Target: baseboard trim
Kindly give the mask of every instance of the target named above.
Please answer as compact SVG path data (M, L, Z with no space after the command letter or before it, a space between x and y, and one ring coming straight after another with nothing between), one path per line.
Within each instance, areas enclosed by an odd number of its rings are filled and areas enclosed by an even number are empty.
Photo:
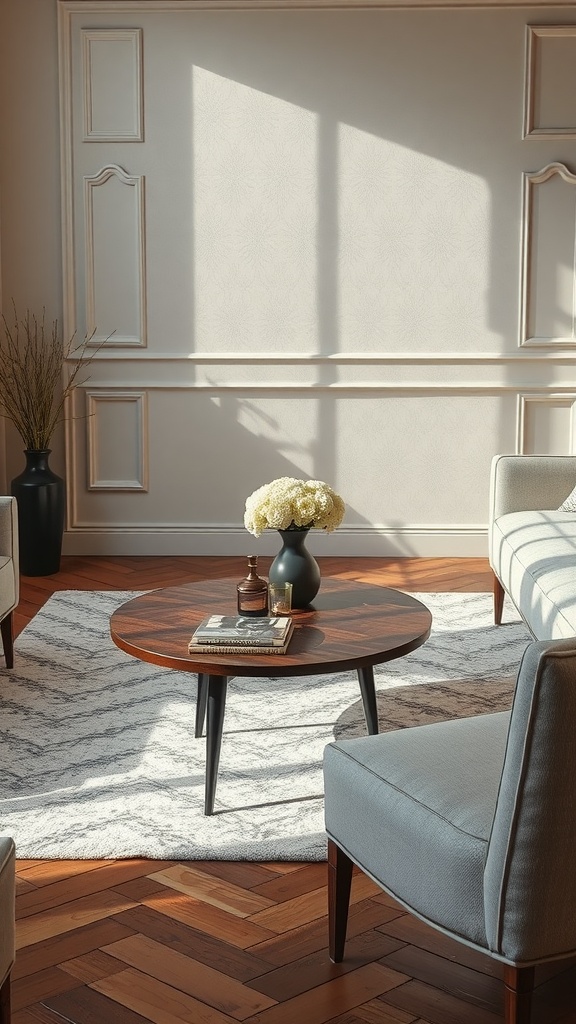
M233 527L211 528L196 527L184 530L132 529L103 530L91 529L67 531L64 536L63 553L67 555L204 555L215 556L255 554L266 556L276 554L279 549L279 539L275 531L266 531L258 540L243 529ZM488 557L487 527L483 526L456 527L450 526L426 527L414 526L394 529L354 527L341 528L331 534L312 531L307 544L316 558L324 556L363 557Z

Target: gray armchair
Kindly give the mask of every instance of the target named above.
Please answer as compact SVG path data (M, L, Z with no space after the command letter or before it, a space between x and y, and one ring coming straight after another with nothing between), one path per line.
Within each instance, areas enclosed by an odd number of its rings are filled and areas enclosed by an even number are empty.
M13 612L19 602L19 574L17 506L15 497L0 496L0 629L7 668L13 668Z
M0 1024L10 1024L11 1018L11 973L15 958L15 846L13 840L8 837L0 837Z
M576 776L576 638L566 640L533 642L527 647L519 670L512 711L415 727L379 735L330 743L324 752L325 812L329 851L329 951L335 963L343 959L352 869L354 863L410 911L441 932L492 957L503 964L505 1024L529 1024L536 965L576 955L576 802L573 795Z

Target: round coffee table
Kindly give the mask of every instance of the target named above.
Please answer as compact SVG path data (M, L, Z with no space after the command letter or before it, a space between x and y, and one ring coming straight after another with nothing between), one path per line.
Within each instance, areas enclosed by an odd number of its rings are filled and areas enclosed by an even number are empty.
M368 734L377 734L378 725L373 666L405 655L421 646L429 637L432 619L430 611L414 597L397 590L324 576L319 593L310 608L293 612L295 627L286 655L210 654L188 654L188 641L199 623L210 614L236 615L236 578L208 580L152 591L126 602L112 614L110 622L111 637L119 648L142 661L198 675L195 737L201 737L206 717L206 750L205 815L213 814L228 680L235 676L282 678L353 670L357 672Z

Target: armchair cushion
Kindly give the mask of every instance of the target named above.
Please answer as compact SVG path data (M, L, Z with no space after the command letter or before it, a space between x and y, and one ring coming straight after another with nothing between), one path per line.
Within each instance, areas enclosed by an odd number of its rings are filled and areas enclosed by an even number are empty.
M502 713L416 727L375 736L341 741L329 745L325 751L326 831L348 855L381 885L383 858L385 866L385 888L397 899L422 917L479 945L486 946L483 887L483 870L500 780L510 713Z

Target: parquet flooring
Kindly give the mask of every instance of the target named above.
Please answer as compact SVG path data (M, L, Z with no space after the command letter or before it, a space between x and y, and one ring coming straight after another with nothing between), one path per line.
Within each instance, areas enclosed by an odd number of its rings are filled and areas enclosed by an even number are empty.
M13 1024L235 1024L499 1024L501 1020L500 966L436 933L405 912L362 874L355 874L346 958L341 965L332 965L327 957L326 872L325 864L289 863L19 860L17 880L17 957L13 975ZM22 579L21 601L15 618L18 633L54 591L61 589L142 590L203 578L244 574L245 559L184 557L69 557L63 558L61 571L53 577ZM320 558L322 572L417 591L491 591L491 576L485 559L352 559ZM576 1024L576 968L569 965L560 972L542 971L532 1024Z

